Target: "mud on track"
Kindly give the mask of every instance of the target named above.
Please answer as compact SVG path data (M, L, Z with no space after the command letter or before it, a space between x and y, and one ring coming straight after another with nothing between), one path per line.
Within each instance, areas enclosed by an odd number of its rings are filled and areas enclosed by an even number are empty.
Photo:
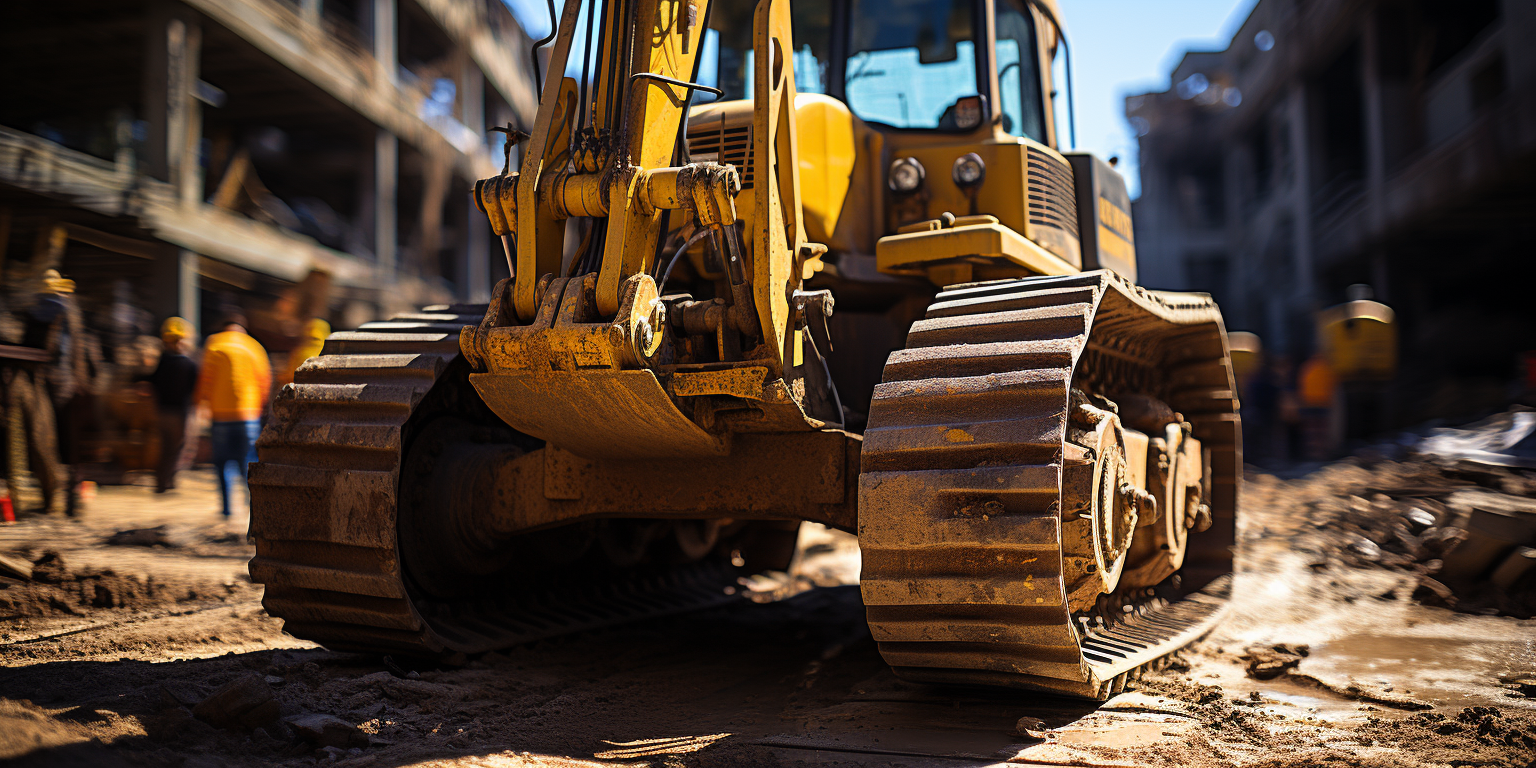
M35 520L0 530L0 551L56 549L72 572L111 569L116 577L187 580L194 596L100 608L88 600L61 614L4 619L0 634L0 757L34 765L587 765L986 765L1005 761L1039 765L1528 765L1536 755L1536 705L1513 681L1536 672L1536 622L1457 613L1412 602L1413 573L1359 565L1337 555L1331 535L1295 513L1298 498L1349 491L1374 471L1346 465L1291 482L1256 477L1244 512L1235 613L1213 636L1104 706L1034 696L930 688L903 684L890 675L865 630L857 590L849 584L857 572L857 551L849 537L808 530L795 574L754 583L762 601L522 646L454 669L417 668L404 661L331 653L287 636L260 608L258 590L237 576L249 552L241 541L229 541L190 491L181 511L134 488L108 489L82 524ZM199 701L230 681L254 675L270 691L282 715L325 714L357 729L333 747L318 747L288 726L218 729L190 715ZM163 524L172 546L104 544L115 531ZM1255 658L1265 654L1281 671L1263 681L1248 675Z

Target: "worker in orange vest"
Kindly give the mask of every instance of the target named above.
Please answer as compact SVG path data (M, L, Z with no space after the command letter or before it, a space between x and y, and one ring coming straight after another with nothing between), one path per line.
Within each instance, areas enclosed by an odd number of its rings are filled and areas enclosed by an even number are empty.
M271 387L271 365L264 348L246 332L246 320L242 314L230 314L219 324L223 331L211 335L206 341L195 401L210 410L213 460L219 480L224 518L231 517L231 491L234 484L233 465L238 465L238 477L244 480L249 462L255 461L255 445L260 429L260 421Z
M1307 460L1324 460L1332 449L1332 419L1338 382L1335 372L1322 354L1315 354L1302 365L1298 375L1298 398L1300 402L1304 449Z

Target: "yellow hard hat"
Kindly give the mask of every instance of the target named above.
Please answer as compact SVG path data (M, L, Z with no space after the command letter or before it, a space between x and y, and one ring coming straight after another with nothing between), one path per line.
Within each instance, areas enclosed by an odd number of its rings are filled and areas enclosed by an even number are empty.
M192 335L192 326L188 321L178 316L173 316L166 319L161 327L160 333L162 340L169 343L184 339Z
M75 284L73 280L64 279L56 269L48 269L43 273L42 278L45 285L50 292L62 294L74 293L75 288Z

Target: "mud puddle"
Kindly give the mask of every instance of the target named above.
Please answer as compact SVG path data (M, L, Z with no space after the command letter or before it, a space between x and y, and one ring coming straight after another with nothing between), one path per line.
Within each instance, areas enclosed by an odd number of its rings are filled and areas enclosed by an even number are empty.
M1505 682L1536 672L1536 626L1531 626L1523 639L1428 637L1394 634L1353 634L1312 646L1311 654L1300 666L1300 671L1325 679L1352 679L1372 682L1386 690L1426 699L1435 706L1452 708L1504 706L1536 711L1536 700L1514 695Z

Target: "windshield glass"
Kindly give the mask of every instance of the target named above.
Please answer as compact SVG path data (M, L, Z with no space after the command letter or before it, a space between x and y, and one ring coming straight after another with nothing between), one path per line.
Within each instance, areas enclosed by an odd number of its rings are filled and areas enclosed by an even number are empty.
M717 3L711 13L711 28L706 30L701 48L698 82L725 90L723 100L752 99L755 57L752 45L754 1L749 0L724 0ZM800 93L826 94L827 66L831 32L831 11L829 3L798 3L793 9L791 34L796 50L792 58L796 90ZM696 105L715 100L711 94L698 92L693 100Z
M1023 0L999 0L996 11L997 44L995 53L999 76L999 96L1004 130L1012 135L1026 137L1046 143L1044 112L1033 18Z
M845 98L850 110L860 118L898 128L955 128L953 106L958 99L979 93L973 27L972 0L852 0L850 14L850 46L845 71Z

